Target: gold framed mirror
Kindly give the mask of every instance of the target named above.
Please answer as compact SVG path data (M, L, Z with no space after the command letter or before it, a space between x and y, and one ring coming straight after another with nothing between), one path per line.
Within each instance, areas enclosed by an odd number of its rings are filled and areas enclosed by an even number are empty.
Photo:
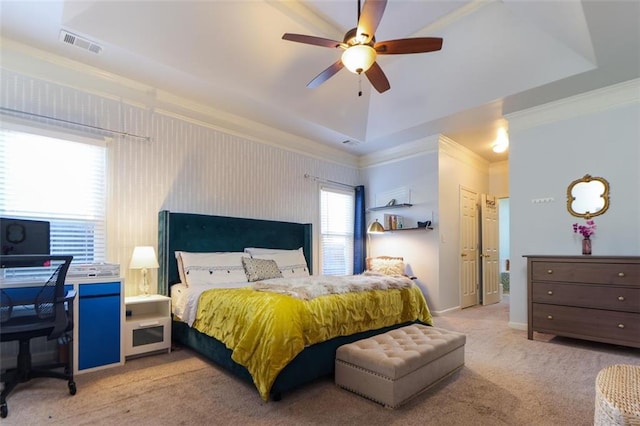
M567 190L567 209L571 215L588 219L601 215L606 212L609 207L609 184L607 180L601 177L594 177L587 175L570 183Z

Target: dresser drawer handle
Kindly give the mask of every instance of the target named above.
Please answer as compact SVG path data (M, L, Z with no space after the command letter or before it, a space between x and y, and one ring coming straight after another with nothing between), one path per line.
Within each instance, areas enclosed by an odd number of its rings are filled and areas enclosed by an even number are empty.
M553 320L553 316L552 315L548 315L547 318L547 319L552 320Z
M551 270L550 268L548 271L547 269L547 274L552 274L553 272L552 268Z
M618 328L623 329L625 328L625 325L621 323L619 325L618 323Z
M625 301L625 297L623 296L618 296L617 300L618 299L620 301Z
M625 273L624 272L620 272L616 275L618 275L618 277L625 277Z
M549 295L553 295L553 291L551 290L550 290L546 293Z

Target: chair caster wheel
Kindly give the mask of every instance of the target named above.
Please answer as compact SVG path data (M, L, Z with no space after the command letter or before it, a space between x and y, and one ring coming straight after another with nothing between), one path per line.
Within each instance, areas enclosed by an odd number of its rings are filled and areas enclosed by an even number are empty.
M77 391L76 384L74 381L69 381L68 384L69 391L70 395L75 395Z
M8 414L8 408L6 403L3 403L0 407L0 418L6 418Z

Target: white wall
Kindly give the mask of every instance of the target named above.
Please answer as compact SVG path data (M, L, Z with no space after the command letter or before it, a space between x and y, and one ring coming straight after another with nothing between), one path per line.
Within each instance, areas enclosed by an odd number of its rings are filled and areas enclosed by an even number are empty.
M503 161L489 164L489 194L493 195L499 198L507 198L509 195L509 161Z
M570 215L566 206L566 187L574 180L588 174L605 178L610 184L610 209L594 219L598 227L593 242L593 255L639 255L640 249L640 81L636 80L509 116L510 139L511 271L510 322L513 327L526 327L527 315L526 294L526 255L579 255L581 251L580 238L572 232L572 223L583 221ZM553 202L533 204L531 199L553 198Z
M406 188L410 193L410 202L414 206L407 208L371 212L367 212L367 224L377 219L382 223L384 214L396 214L405 217L405 227L415 227L418 221L432 220L432 213L437 219L438 199L438 157L434 140L424 140L424 153L400 160L389 162L365 168L361 172L361 179L365 186L367 208L375 207L376 195L402 188ZM387 255L392 256L402 256L410 268L413 275L417 277L416 282L423 291L431 310L438 305L438 255L437 236L438 222L434 220L434 230L410 230L390 232L380 235L370 235L369 256Z
M459 308L461 300L460 289L460 189L464 188L480 194L488 193L489 185L488 162L484 160L450 140L441 136L440 141L439 166L439 221L440 225L439 244L440 294L438 310L446 310Z
M367 206L371 207L377 193L388 191L405 186L411 190L412 208L392 211L410 218L412 224L429 218L433 211L433 231L428 231L426 236L418 231L402 231L371 237L371 255L403 256L412 268L434 314L460 307L460 267L459 196L461 186L479 193L487 193L489 186L489 163L445 136L437 135L413 144L416 151L422 143L423 153L410 155L398 160L365 167L361 177L367 189ZM505 180L507 167L500 167L494 174L500 182ZM368 222L378 219L382 222L383 212L369 213Z

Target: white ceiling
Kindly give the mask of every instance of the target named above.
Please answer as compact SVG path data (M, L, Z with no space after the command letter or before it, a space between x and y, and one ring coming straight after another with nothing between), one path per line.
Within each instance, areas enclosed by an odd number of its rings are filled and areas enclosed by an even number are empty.
M365 78L360 78L344 69L316 89L306 89L306 84L340 57L342 51L281 40L283 33L290 32L342 40L345 32L357 25L357 0L275 1L271 0L155 1L0 1L1 37L48 51L203 103L357 155L363 155L442 133L491 161L505 160L507 155L490 152L499 126L506 126L503 115L579 93L640 77L640 0L542 0L462 1L440 0L389 0L376 34L377 41L411 37L443 37L443 50L424 54L378 56L378 61L388 78L392 89L380 95ZM99 55L59 42L61 28L102 45L103 49Z

